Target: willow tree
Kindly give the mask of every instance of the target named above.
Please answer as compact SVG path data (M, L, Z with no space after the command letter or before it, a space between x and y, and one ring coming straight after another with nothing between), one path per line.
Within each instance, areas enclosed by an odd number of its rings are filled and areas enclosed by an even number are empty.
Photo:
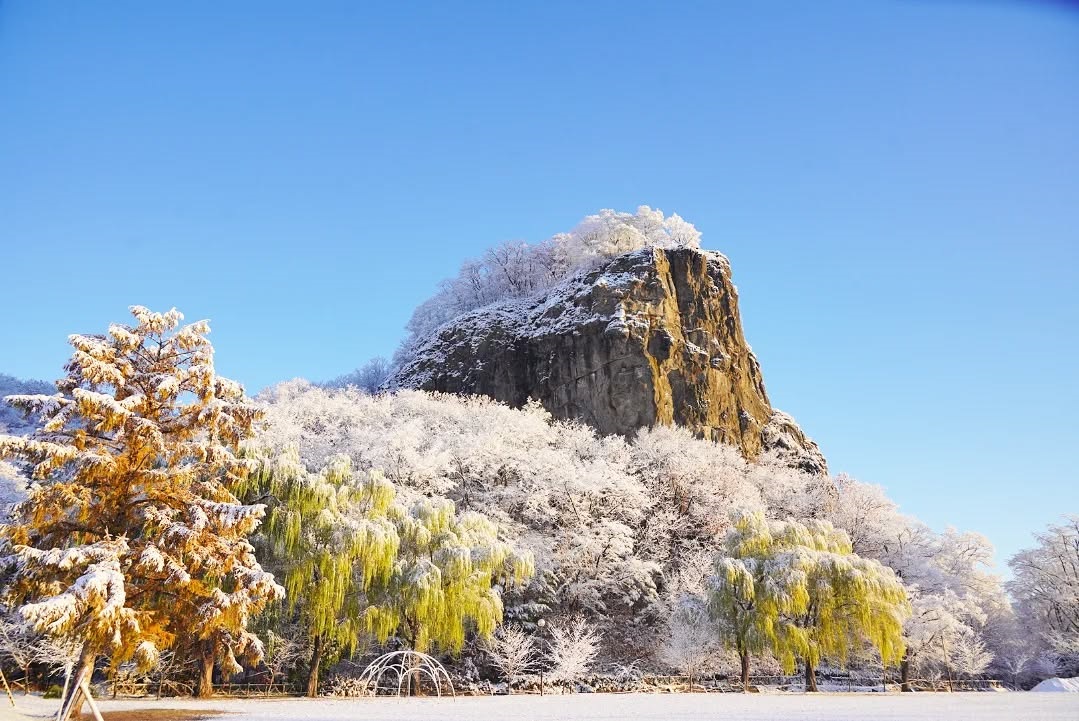
M899 663L904 655L903 624L910 611L906 589L892 570L875 560L862 558L853 553L851 542L845 532L834 528L828 521L809 521L804 524L787 522L787 532L779 543L785 550L777 554L775 561L779 569L787 570L796 582L792 588L794 597L805 597L806 603L793 616L792 623L800 633L807 690L817 691L815 669L823 657L846 663L852 652L868 644L877 650L884 665Z
M854 555L848 535L824 521L767 521L759 513L738 518L726 541L726 555L717 559L712 608L731 631L733 639L741 633L747 647L768 645L789 674L800 656L804 665L807 691L817 691L815 670L823 657L845 663L852 653L868 644L876 648L884 664L899 662L903 655L902 625L909 612L905 589L892 570L876 561Z
M433 647L455 653L462 649L468 629L474 629L482 638L489 638L504 616L500 585L522 583L534 574L533 555L499 539L499 526L479 513L469 512L458 515L452 500L435 498L418 501L406 512L394 515L401 543L392 572L386 582L372 587L365 616L369 629L382 640L395 632L415 650L426 651Z
M134 306L135 325L112 325L104 335L71 335L74 352L54 395L13 396L7 402L41 417L44 425L28 437L0 436L0 457L27 464L35 483L0 531L17 563L8 592L37 631L81 643L77 676L61 706L66 714L79 706L80 682L91 675L97 658L106 654L114 667L133 659L144 668L152 665L160 651L191 637L208 643L210 672L215 651L229 663L223 670L234 670L236 653L259 658L262 644L245 628L250 617L284 592L260 566L247 539L265 514L262 506L241 504L227 487L248 475L250 464L235 454L241 442L250 436L258 414L240 385L216 374L205 320L181 327L182 314L175 310L159 314Z
M273 457L262 457L257 470L236 490L244 496L259 496L272 506L262 534L284 579L288 611L298 617L300 627L310 636L312 644L307 686L308 696L317 696L320 668L346 648L354 651L365 628L366 593L373 584L389 582L399 547L398 528L390 516L401 517L404 511L394 504L394 487L377 471L354 479L348 457L336 456L318 473L307 472L293 448Z
M736 519L725 537L721 554L716 557L713 574L708 580L707 607L721 642L739 655L742 689L748 692L751 657L755 654L772 652L780 648L789 648L797 645L790 625L780 622L781 616L799 609L792 594L776 592L790 587L789 579L776 577L780 571L770 561L775 548L769 526L760 514L742 516Z

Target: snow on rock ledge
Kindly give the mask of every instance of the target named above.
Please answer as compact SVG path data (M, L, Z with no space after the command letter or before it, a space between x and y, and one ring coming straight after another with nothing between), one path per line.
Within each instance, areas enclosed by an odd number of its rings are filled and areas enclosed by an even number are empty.
M660 424L682 424L705 438L740 446L749 459L771 450L792 464L816 472L826 473L826 463L818 448L787 415L774 410L768 400L758 362L744 338L728 260L718 253L688 248L648 248L621 255L533 296L498 303L463 315L445 324L420 344L416 354L386 384L391 388L404 387L461 394L484 394L518 407L535 398L557 418L579 418L604 433L631 434L640 428Z

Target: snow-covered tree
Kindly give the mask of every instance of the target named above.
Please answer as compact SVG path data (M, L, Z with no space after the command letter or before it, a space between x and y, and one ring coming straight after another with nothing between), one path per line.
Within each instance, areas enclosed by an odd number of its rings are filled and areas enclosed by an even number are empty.
M244 496L264 499L273 506L262 533L286 587L288 608L311 641L307 693L311 697L317 696L321 665L345 649L354 651L364 630L364 593L373 583L389 581L397 556L399 541L397 528L389 515L401 513L393 508L395 495L392 485L376 471L354 479L348 457L335 455L319 473L307 472L293 448L271 457L260 456L257 470L236 488Z
M591 268L597 261L627 252L648 247L700 247L700 232L676 214L668 216L647 206L640 206L634 214L605 210L587 217L569 233L560 233L536 245L519 242L509 242L490 249L479 259L465 262L455 277L442 282L436 294L416 308L406 328L408 334L394 359L398 365L411 357L416 345L442 324L465 312L508 298L522 297L551 286L578 271Z
M982 675L988 668L994 658L994 654L986 648L984 643L977 633L969 632L960 636L950 650L952 664L957 672L971 678Z
M45 381L29 379L19 379L6 374L0 373L0 399L10 395L43 394L49 394L54 390L53 385ZM32 431L36 424L36 419L28 416L17 408L0 403L0 434L6 433L12 435L24 435Z
M53 673L63 673L65 690L71 687L71 677L82 653L82 645L77 638L58 636L42 635L37 637L33 647L34 654L33 663L44 665Z
M979 534L946 529L943 533L935 532L916 520L902 515L879 487L865 484L847 476L840 476L835 481L840 500L829 510L829 519L850 534L855 552L878 560L894 569L906 586L913 610L905 625L906 655L900 666L903 690L912 690L909 680L912 670L924 678L952 673L950 650L966 634L977 634L1002 663L1006 654L1015 652L1012 614L999 577L992 572L992 545Z
M237 383L216 375L206 321L180 326L182 316L176 309L160 314L135 305L133 325L112 325L103 335L71 335L74 352L54 395L9 396L8 403L40 417L43 425L28 437L0 436L0 456L28 464L35 484L1 532L17 563L9 591L36 630L82 644L77 680L88 677L98 657L106 654L114 667L133 659L146 668L160 651L182 638L198 639L204 660L203 688L207 693L215 657L226 673L237 671L236 654L261 656L261 642L245 629L249 619L283 591L260 567L247 540L262 518L263 506L240 504L227 487L247 474L250 463L236 455L240 442L250 436L258 413ZM79 686L74 683L63 706L69 709Z
M21 670L23 677L22 681L25 693L29 693L30 666L37 660L37 649L38 635L34 633L25 620L15 613L5 611L0 617L0 657L9 660Z
M458 652L464 644L466 631L472 628L483 638L489 637L503 620L501 585L521 584L533 575L534 567L532 554L500 539L498 525L476 512L457 513L453 502L447 499L431 498L416 501L407 511L392 514L400 542L390 575L368 590L365 618L368 627L381 641L395 633L403 638L410 648L423 652L435 646L445 651Z
M805 666L807 691L816 691L815 668L823 657L844 663L853 652L870 643L885 663L898 662L904 650L900 632L907 610L906 591L890 569L873 560L863 559L852 552L849 538L826 521L766 521L760 513L744 515L734 525L717 560L711 606L722 630L729 629L728 639L746 646L770 644L784 666L792 670L795 657L800 656Z
M646 556L638 535L650 503L646 488L629 472L625 440L601 437L584 424L555 422L538 403L517 410L483 397L463 397L408 391L372 396L350 389L332 391L296 381L277 386L263 395L271 428L265 437L276 448L296 446L306 467L319 468L335 453L346 453L357 470L382 469L405 504L430 496L447 496L463 511L475 510L490 517L537 554L538 575L532 590L572 612L615 614L656 602L659 565Z
M335 454L347 454L358 473L381 468L405 505L428 496L449 497L461 511L477 511L496 521L510 538L535 551L537 574L528 587L509 596L510 602L542 604L562 614L582 613L599 626L609 644L647 654L659 645L677 593L697 584L737 512L761 512L765 518L828 519L854 534L856 550L891 567L922 594L950 588L980 611L964 617L994 651L993 635L981 627L1002 598L999 581L983 567L989 547L976 534L936 533L899 513L881 490L847 478L833 480L793 470L767 458L750 463L734 448L695 438L683 429L664 427L643 430L630 439L603 437L577 421L556 421L536 403L517 410L486 398L454 396L407 390L373 396L354 389L327 389L292 380L264 392L269 430L261 437L276 449L295 446L306 469L319 470ZM700 570L696 560L704 556L710 560Z
M917 588L911 588L912 612L904 627L904 637L906 649L901 668L901 682L903 690L911 690L909 683L910 670L913 666L922 676L931 676L938 671L943 672L951 668L953 652L964 637L973 633L968 624L972 613L977 613L977 608L949 589L934 593L926 593Z
M15 466L0 460L0 524L8 520L14 504L25 498L26 479L20 474ZM0 436L4 435L2 429L0 429Z
M549 675L552 680L572 682L584 676L591 668L600 650L601 636L597 629L583 617L578 616L559 622L549 624L551 638L548 654L550 670Z
M339 388L354 387L369 393L376 393L392 373L393 367L389 360L381 356L376 356L363 365L351 372L333 379L323 384L326 388Z
M747 480L748 464L738 449L732 446L708 442L695 438L689 429L675 426L658 426L639 431L629 448L629 467L644 484L649 494L650 506L642 521L640 536L652 559L672 568L681 568L687 556L704 547L712 547L729 525L732 512L740 510L763 510L763 502L759 488Z
M1030 621L1034 633L1045 647L1058 655L1060 666L1067 672L1079 669L1079 515L1067 516L1063 523L1049 526L1046 530L1035 535L1036 546L1018 552L1009 562L1014 577L1007 586L1015 601L1019 614Z
M718 661L722 656L722 648L718 640L719 634L700 598L686 597L671 614L667 624L667 634L658 648L658 656L661 661L689 677L691 686L696 677L715 669Z
M834 481L839 500L832 507L828 517L836 527L844 530L850 538L854 552L862 556L883 561L893 558L900 545L900 539L909 521L901 515L895 502L888 498L882 487L860 482L846 474L839 474Z
M293 624L283 626L281 635L272 630L268 630L265 646L266 650L263 662L269 675L270 681L268 691L272 692L276 682L284 678L288 671L296 667L311 655L311 640L301 626Z
M507 681L507 687L511 694L514 680L534 669L540 658L535 638L517 625L508 624L501 627L490 637L483 642L483 649L490 659L491 663L503 674Z
M753 655L776 650L799 648L800 637L792 637L795 626L780 621L781 614L791 615L798 611L800 601L789 587L793 581L788 570L772 562L780 548L773 539L773 530L760 513L741 515L727 533L715 562L713 575L708 579L707 608L715 623L714 628L721 643L738 655L740 662L740 675L743 691L748 691L751 659ZM788 667L793 663L793 651L785 654ZM781 533L784 527L775 527Z

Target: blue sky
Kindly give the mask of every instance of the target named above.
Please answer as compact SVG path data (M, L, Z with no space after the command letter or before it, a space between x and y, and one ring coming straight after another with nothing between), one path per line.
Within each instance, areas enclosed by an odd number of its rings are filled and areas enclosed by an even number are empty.
M504 239L540 240L605 206L628 211L644 203L683 215L704 232L704 244L731 256L747 335L761 360L771 398L820 442L834 469L885 485L905 510L934 525L981 530L1006 557L1061 513L1079 511L1076 355L1079 350L1079 14L1065 3L917 1L698 3L533 3L25 2L0 2L0 269L7 308L0 316L0 372L53 379L67 356L66 334L102 330L133 302L212 319L220 369L254 389L288 377L328 378L394 349L411 309L463 260Z

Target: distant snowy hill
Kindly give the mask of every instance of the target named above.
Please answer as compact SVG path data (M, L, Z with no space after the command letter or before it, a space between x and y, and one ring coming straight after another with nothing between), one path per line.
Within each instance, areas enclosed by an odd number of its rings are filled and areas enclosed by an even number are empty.
M5 397L10 395L25 394L52 394L56 392L53 383L32 379L20 379L10 375L0 373L0 431L18 435L22 435L31 431L34 426L33 422L25 418L21 412L1 400Z

